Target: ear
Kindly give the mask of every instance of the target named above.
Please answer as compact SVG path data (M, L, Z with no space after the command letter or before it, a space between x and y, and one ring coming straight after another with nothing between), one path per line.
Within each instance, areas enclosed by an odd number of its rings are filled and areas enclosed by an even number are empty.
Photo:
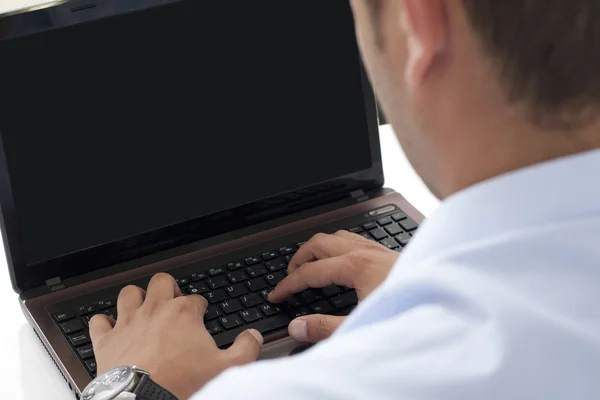
M446 8L446 1L456 1L454 0L402 0L403 6L401 23L407 37L408 59L405 72L405 77L408 87L416 87L421 85L425 80L429 72L435 64L440 54L446 47L448 43L448 24Z

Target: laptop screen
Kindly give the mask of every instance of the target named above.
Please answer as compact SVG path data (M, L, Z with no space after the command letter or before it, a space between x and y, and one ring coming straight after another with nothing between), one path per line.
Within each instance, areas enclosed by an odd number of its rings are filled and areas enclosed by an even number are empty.
M0 101L0 126L17 221L21 263L33 264L204 216L369 169L373 164L360 66L351 13L347 0L320 1L211 2L185 1L72 25L64 8L35 13L36 25L71 25L15 37L19 27L12 27L12 37L0 42L0 75L3 79Z

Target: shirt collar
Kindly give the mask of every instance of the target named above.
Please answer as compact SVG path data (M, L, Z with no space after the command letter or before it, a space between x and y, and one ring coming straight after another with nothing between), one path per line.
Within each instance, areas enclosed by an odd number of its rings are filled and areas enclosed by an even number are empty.
M600 149L586 152L549 161L504 174L465 189L447 198L433 215L423 223L414 239L401 257L401 262L413 265L426 259L440 254L446 250L501 234L538 226L551 224L575 218L584 218L590 216L600 216Z

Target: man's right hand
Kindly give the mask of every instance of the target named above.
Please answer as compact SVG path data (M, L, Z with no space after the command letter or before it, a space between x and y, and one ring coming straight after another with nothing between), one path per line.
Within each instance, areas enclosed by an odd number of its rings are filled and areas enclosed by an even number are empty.
M300 292L308 288L321 288L334 284L355 288L360 302L376 289L386 278L398 258L398 253L358 235L344 231L340 231L332 235L322 234L316 235L300 248L290 262L288 268L288 276L277 285L269 296L269 302L280 303L292 294ZM338 326L344 321L345 317L321 315L311 315L298 318L291 322L288 329L291 336L298 341L314 343L329 337Z

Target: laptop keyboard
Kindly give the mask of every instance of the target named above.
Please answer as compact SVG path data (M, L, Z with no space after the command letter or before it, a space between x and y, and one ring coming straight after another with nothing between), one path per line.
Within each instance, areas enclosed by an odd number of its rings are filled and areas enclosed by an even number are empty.
M346 315L358 304L356 290L334 285L321 289L309 289L292 296L284 303L272 304L266 299L271 290L287 276L287 265L295 253L305 242L301 241L258 254L250 254L243 259L232 261L226 264L202 269L190 274L180 275L171 271L184 295L199 294L205 297L209 303L204 318L206 328L220 348L225 348L232 344L237 335L247 329L256 329L264 335L286 329L292 319L311 314L325 314ZM106 299L53 314L53 318L69 343L92 377L96 376L96 363L88 329L89 321L94 314L102 313L117 319L116 297ZM419 225L403 212L396 209L393 213L375 220L367 220L359 225L346 227L347 230L379 243L390 249L400 252L409 242Z

